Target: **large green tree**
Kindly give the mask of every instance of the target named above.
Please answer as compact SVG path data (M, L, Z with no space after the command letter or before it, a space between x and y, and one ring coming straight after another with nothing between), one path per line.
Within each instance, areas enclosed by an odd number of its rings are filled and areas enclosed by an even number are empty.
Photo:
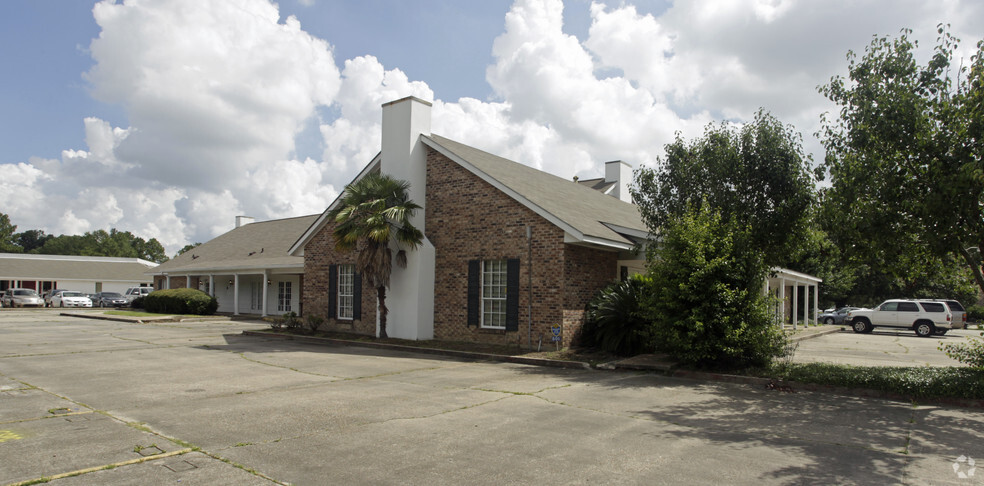
M19 246L17 246L14 240L14 235L17 229L17 226L12 224L8 215L0 212L0 252L20 252L21 250Z
M797 246L808 226L808 215L815 198L814 180L809 167L811 160L802 150L800 135L768 113L760 110L752 121L739 127L726 123L708 126L703 136L691 142L684 141L678 133L676 140L665 147L666 152L655 168L642 168L637 170L631 191L645 221L651 229L658 231L704 201L724 218L749 227L753 242L764 251L769 265L784 265L786 256Z
M827 194L843 229L852 235L854 244L847 251L868 255L867 261L879 261L901 275L911 267L913 256L928 255L941 262L953 256L963 260L983 291L984 282L979 255L984 243L984 94L984 41L978 43L975 53L969 60L953 59L960 42L941 25L936 45L925 65L917 61L918 43L909 39L911 31L906 28L897 38L875 37L862 56L848 52L848 79L836 75L819 91L841 107L837 117L824 116L819 135L827 151L825 166L833 183Z
M769 299L762 291L768 269L764 253L756 241L753 229L735 217L727 218L718 210L705 203L692 208L663 227L661 245L650 247L648 257L652 279L651 307L653 315L653 338L657 349L668 354L680 362L694 366L727 368L767 364L784 353L785 342Z
M371 173L346 187L338 206L329 213L328 218L336 224L333 233L336 248L340 251L358 251L356 269L370 285L376 289L380 312L380 338L387 338L387 326L386 288L389 284L393 257L390 243L394 241L398 249L396 260L399 266L406 267L407 261L404 247L415 250L423 241L423 233L411 224L411 219L420 206L409 199L409 183L378 173Z

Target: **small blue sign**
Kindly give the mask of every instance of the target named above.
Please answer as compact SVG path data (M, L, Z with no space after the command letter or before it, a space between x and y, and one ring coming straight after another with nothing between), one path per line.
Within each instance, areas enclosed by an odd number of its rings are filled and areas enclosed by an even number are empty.
M558 340L560 339L555 339L560 336L561 332L561 325L559 324L553 324L551 327L551 331L554 337L555 337L554 341Z
M561 341L561 337L559 336L552 336L552 342L557 342Z

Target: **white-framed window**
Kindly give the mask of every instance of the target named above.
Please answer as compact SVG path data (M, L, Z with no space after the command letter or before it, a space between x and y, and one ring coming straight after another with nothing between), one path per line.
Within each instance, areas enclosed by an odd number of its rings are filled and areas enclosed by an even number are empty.
M505 329L506 323L506 297L507 265L505 260L487 260L482 262L481 299L481 328Z
M354 265L348 264L338 265L337 306L337 319L353 319L354 299L354 282L355 270Z
M290 281L280 281L278 284L278 312L291 312L292 290L292 286Z

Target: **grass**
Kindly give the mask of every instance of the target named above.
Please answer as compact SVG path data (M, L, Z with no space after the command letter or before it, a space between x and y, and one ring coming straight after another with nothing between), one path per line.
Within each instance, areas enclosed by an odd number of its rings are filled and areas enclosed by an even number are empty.
M788 381L848 388L857 388L891 393L913 399L961 399L984 400L984 371L966 367L879 367L856 366L827 363L792 363L765 369L744 370L743 374L768 378L777 378Z

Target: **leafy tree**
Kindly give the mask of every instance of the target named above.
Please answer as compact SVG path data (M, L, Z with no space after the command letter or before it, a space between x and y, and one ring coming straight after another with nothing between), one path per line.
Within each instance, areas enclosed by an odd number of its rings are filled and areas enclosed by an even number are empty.
M784 353L785 339L763 289L767 268L764 254L750 226L735 217L727 218L708 202L689 210L679 218L668 222L663 228L661 245L649 247L649 273L654 276L650 306L653 315L656 349L667 353L682 363L702 367L738 367L750 365L765 365Z
M201 245L203 243L199 242L194 243L186 245L182 248L175 254L175 258L180 255Z
M17 226L12 224L8 215L0 212L0 252L7 252L9 253L20 252L20 247L16 245L14 238L14 234L17 230Z
M917 42L909 40L910 30L906 29L897 38L875 37L860 59L854 52L848 52L848 81L836 75L819 91L841 107L837 119L824 116L820 136L827 150L825 166L833 183L827 195L856 243L850 250L853 254L867 254L867 260L891 266L895 275L907 273L915 259L930 257L941 262L952 256L963 259L979 287L984 291L984 278L977 250L984 246L984 159L984 41L978 43L969 67L955 66L953 55L959 43L942 25L931 59L924 66L916 62Z
M34 229L35 230L30 230L14 235L14 239L17 245L21 247L22 251L26 253L32 253L43 247L46 242L54 236L48 235L42 230Z
M356 269L366 280L368 284L376 289L380 312L380 338L387 338L386 326L388 310L385 304L386 292L392 270L392 253L390 247L391 240L415 250L422 242L423 234L410 221L415 211L421 207L409 199L409 183L376 173L372 173L347 186L338 206L327 216L337 224L333 232L336 248L340 251L358 250ZM404 268L407 263L405 250L400 249L397 255L397 264Z
M674 142L665 146L666 154L656 169L644 168L637 170L631 191L646 223L652 229L659 230L705 201L726 220L732 220L749 227L754 243L764 250L769 265L785 265L784 258L798 243L807 227L808 211L815 201L813 179L808 169L811 158L803 153L800 135L766 112L759 110L753 121L738 128L725 123L707 126L703 137L688 143L678 136Z

